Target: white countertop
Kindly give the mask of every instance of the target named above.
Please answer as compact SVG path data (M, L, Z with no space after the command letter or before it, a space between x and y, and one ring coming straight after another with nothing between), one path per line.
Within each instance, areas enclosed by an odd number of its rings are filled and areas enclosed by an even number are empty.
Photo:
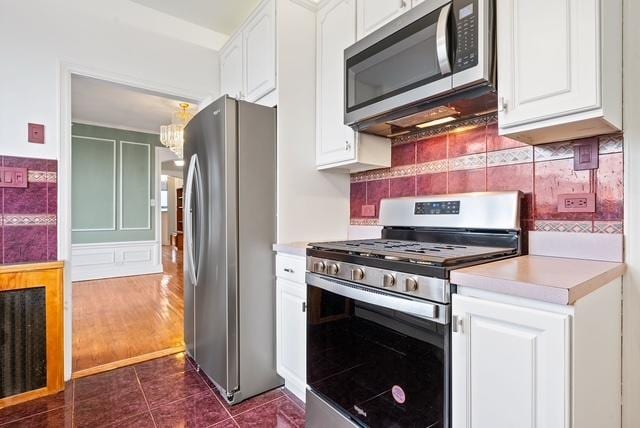
M275 252L287 254L297 256L306 257L306 251L308 244L307 242L294 242L290 243L275 243L272 247Z
M620 263L553 257L528 255L451 271L451 283L456 285L474 288L564 305L570 305L579 299L605 285L622 275L625 271L626 267L624 263Z

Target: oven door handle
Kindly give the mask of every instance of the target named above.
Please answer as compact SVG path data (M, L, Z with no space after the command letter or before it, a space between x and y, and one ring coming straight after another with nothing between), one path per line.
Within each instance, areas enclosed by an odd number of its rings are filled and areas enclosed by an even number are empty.
M394 310L418 317L430 320L442 324L448 324L448 313L446 305L440 305L423 301L419 301L389 294L381 291L373 290L369 290L364 287L335 279L329 279L323 276L308 272L306 274L306 283L311 286L317 287L338 295L355 300Z
M440 70L442 75L448 75L452 70L449 55L448 39L447 34L447 29L449 21L449 16L451 8L451 2L441 9L437 23L436 36L437 52L437 56Z

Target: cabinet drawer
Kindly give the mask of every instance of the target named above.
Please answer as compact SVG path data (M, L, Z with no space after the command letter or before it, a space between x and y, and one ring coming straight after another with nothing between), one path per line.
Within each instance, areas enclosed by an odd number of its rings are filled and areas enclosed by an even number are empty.
M302 257L288 255L278 254L276 256L276 277L287 279L291 281L304 284L305 282L306 259Z

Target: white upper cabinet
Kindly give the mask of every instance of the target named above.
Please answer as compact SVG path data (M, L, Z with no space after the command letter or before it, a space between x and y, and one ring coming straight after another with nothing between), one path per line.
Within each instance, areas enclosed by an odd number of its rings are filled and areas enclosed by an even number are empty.
M497 4L499 121L500 133L531 144L597 135L621 129L621 109L622 81L621 0L499 0Z
M227 94L232 97L241 99L243 90L243 64L242 41L241 33L228 41L220 52L220 88L221 94Z
M256 12L246 23L243 33L245 99L250 102L254 102L275 89L276 85L276 33L275 29L276 17L275 1L272 0L262 4Z
M344 125L344 49L356 42L356 0L331 0L317 14L317 52L316 131L316 163L319 169L337 168L352 172L390 166L391 146L389 140L381 137L357 134L349 127Z
M411 8L412 4L411 0L357 0L357 35L358 39L362 38L379 28Z
M454 294L452 303L454 330L452 338L452 428L502 428L525 427L568 428L570 409L570 315L549 312L473 298Z
M355 159L355 150L354 131L349 127L344 125L344 49L355 42L355 0L333 0L319 11L317 22L317 119L316 123L317 141L317 165L326 165Z
M228 94L235 98L258 103L266 99L265 105L276 105L277 97L270 96L276 88L276 7L275 0L266 0L261 3L237 32L225 45L220 51L220 89L222 94Z

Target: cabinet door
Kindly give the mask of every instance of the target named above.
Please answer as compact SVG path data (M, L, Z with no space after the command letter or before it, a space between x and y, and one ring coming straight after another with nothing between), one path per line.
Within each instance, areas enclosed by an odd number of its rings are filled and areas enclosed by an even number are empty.
M276 60L275 1L271 0L262 4L252 17L248 20L243 31L245 78L245 99L250 102L254 102L276 88Z
M355 0L332 0L319 11L317 18L317 77L316 162L318 166L350 161L354 160L356 155L355 132L349 127L344 125L344 49L355 42Z
M408 10L411 6L411 0L357 0L357 36L359 40L379 28L396 17Z
M501 129L593 109L600 106L599 21L600 0L543 0L533 1L506 0L498 2L497 9L498 35L499 121Z
M277 291L276 307L277 315L277 371L285 380L288 387L303 400L306 383L306 285L296 283L283 279L277 279L276 283Z
M514 427L565 428L569 427L570 397L570 337L569 316L478 299L454 294L452 302L452 418L454 428L510 428Z
M243 83L243 66L242 43L242 37L237 35L225 45L220 54L220 88L221 94L225 94L238 99L242 99Z

